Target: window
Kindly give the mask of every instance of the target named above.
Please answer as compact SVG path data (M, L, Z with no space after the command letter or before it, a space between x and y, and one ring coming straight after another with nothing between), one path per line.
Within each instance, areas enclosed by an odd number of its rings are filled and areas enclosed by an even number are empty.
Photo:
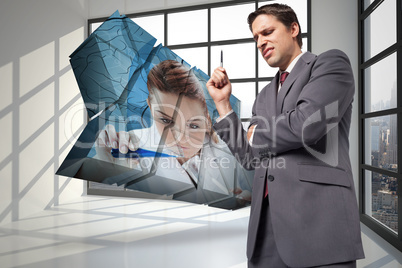
M196 66L209 75L220 63L220 51L224 52L224 65L231 80L233 93L241 102L241 119L246 129L251 118L251 109L258 92L275 76L277 69L268 66L258 51L247 23L247 15L259 7L266 4L279 2L290 5L297 14L301 26L303 42L302 51L310 50L310 24L309 20L310 0L254 1L233 1L149 12L132 14L124 14L158 39L155 45L162 43L182 58L192 66ZM125 188L95 183L89 183L88 194L107 194L118 195ZM89 32L93 31L107 18L89 19ZM127 196L127 191L121 195Z
M398 187L402 178L401 162L402 158L402 150L400 146L402 142L402 94L401 83L402 57L401 44L401 1L393 0L360 0L359 5L359 32L360 36L359 53L360 57L359 80L359 107L360 163L360 209L362 222L371 228L389 242L402 251L402 236L399 222L402 215Z

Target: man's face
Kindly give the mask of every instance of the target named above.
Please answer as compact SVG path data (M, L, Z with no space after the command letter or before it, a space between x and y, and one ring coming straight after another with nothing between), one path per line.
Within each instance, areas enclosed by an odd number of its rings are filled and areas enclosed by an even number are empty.
M272 67L278 67L284 72L291 62L301 51L297 43L296 38L299 32L299 28L296 22L289 29L274 16L262 14L257 17L252 24L252 32L258 48L268 65Z

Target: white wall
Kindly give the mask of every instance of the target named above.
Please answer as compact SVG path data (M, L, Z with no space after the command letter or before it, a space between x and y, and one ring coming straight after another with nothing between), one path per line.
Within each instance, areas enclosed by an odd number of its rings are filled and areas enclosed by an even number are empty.
M68 55L85 39L87 18L108 17L117 9L123 14L183 6L204 4L223 1L155 0L150 1L136 0L35 0L1 0L0 9L0 79L2 83L0 87L0 130L0 224L23 218L56 204L78 197L84 192L84 185L82 181L55 176L55 172L72 146L68 138L83 125L83 112L78 112L73 118L69 108L81 107L82 103L75 80L68 62ZM351 61L357 85L358 52L357 25L357 1L345 0L312 0L312 53L319 53L331 48L338 48L347 53ZM402 254L362 224L363 237L366 259L358 262L358 267L400 267L402 263ZM357 186L358 170L358 160L357 93L356 93L350 138L351 144L350 152Z
M69 63L69 55L84 41L87 31L87 18L108 17L117 9L123 14L183 6L209 3L215 1L159 0L152 1L108 0L17 0L1 0L0 7L0 78L1 83L0 112L0 225L24 218L57 204L73 199L85 193L84 181L54 175L74 143L73 137L77 137L85 122L82 99Z
M56 1L48 0L1 0L0 7L0 79L2 83L0 87L0 124L1 128L0 147L0 225L24 218L57 204L76 198L85 192L84 181L54 175L56 171L73 145L72 136L77 137L84 124L83 102L69 63L69 55L84 41L87 31L87 19L97 17L109 17L117 8L122 14L183 6L208 3L217 1L161 0L146 1L116 0L60 0Z
M84 119L82 110L75 115L75 119L66 119L69 109L82 103L76 83L69 64L69 54L84 40L88 15L87 0L76 1L66 0L35 0L2 0L0 4L0 82L0 130L0 225L24 218L51 206L82 195L84 190L83 181L55 176L55 172L71 147L71 143L67 140L65 132L76 131L83 123Z
M312 0L312 52L318 54L332 48L337 48L343 50L350 58L355 77L356 89L350 136L350 153L355 181L356 189L358 189L358 111L358 93L357 89L358 81L358 0L353 1L349 0ZM377 267L394 268L402 266L402 253L397 250L377 235L362 223L362 236L366 259L358 261L358 267Z

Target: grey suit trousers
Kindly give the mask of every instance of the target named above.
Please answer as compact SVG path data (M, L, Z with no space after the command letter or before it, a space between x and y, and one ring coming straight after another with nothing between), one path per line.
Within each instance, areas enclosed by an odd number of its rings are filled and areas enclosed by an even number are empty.
M279 268L288 267L282 260L278 253L274 237L272 230L272 223L270 219L270 213L268 197L265 197L263 201L260 221L258 230L256 243L255 248L255 255L248 262L248 268L272 267Z
M290 268L283 261L280 256L277 249L272 229L272 225L268 197L265 197L263 201L260 221L255 248L256 252L252 259L248 260L248 268ZM340 263L327 265L323 266L318 266L314 268L356 268L356 261L352 261L350 262Z

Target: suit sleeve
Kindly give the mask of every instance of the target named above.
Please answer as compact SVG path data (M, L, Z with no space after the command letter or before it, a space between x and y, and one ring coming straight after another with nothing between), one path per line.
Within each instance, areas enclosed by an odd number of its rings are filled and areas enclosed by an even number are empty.
M238 117L236 113L232 113L227 116L218 122L214 124L213 128L217 133L220 137L228 146L233 155L236 159L245 169L250 170L254 169L253 162L253 157L251 147L247 139L247 132L243 128L241 121Z
M313 145L323 138L331 128L340 123L345 113L350 107L353 100L354 92L354 81L352 71L348 57L342 52L338 50L331 50L320 55L314 63L308 82L303 87L295 105L294 109L286 110L282 114L269 118L264 118L265 122L258 121L253 140L253 146L259 152L269 152L269 154L277 155L291 150Z

